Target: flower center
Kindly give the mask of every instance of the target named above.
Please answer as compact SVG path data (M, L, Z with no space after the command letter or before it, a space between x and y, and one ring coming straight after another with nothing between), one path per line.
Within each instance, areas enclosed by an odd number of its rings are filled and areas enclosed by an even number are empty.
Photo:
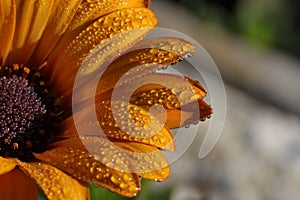
M39 152L46 142L48 137L51 136L51 130L49 133L50 122L53 121L50 116L51 111L54 107L53 101L49 101L47 88L45 87L39 72L30 72L29 68L17 65L10 67L0 67L0 156L7 157L15 157L24 160L30 160L32 157L32 152Z

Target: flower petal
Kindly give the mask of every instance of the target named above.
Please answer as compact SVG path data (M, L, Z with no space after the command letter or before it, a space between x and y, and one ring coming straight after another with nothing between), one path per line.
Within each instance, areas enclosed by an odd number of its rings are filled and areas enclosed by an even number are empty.
M100 134L97 136L107 137L113 141L129 141L143 143L170 151L175 151L175 145L173 140L173 136L170 132L168 128L151 113L148 111L138 106L120 101L115 101L103 100L95 104L90 104L85 107L81 107L78 112L73 113L76 121L77 130L81 130L80 136L95 134ZM96 112L95 119L91 114L92 112Z
M26 175L18 168L17 168L12 171L3 175L0 175L0 199L7 200L16 200L31 199L33 200L38 199L38 193L37 186L35 183L35 181Z
M152 106L156 104L161 104L166 109L180 108L182 106L192 102L192 101L204 99L206 93L205 89L198 83L191 79L180 75L168 74L153 73L142 79L134 81L136 82L131 84L135 87L140 86L134 92L131 97L130 102L137 105L142 106ZM125 94L131 90L122 87L122 90L119 91L124 94L120 94L120 96ZM129 88L131 85L129 83Z
M111 89L116 86L117 83L122 76L122 81L117 84L119 86L130 81L134 81L138 80L154 71L176 62L181 59L185 57L194 50L194 46L186 41L176 38L156 38L154 39L147 39L143 40L134 46L134 50L123 55L110 65L103 74L101 79L98 84L97 94L100 94Z
M133 104L137 105L146 109L147 110L153 106L158 104L163 106L166 112L166 126L169 128L176 128L187 125L191 123L196 123L201 120L203 120L211 115L212 111L210 106L201 100L205 97L206 93L205 89L197 82L187 77L177 75L167 74L161 74L157 73L155 74L151 74L144 78L139 80L135 80L134 84L141 85L133 94L130 101ZM126 88L123 86L119 95L121 96L129 92L128 88L135 86L130 86ZM156 118L160 119L159 114ZM151 81L153 82L151 85Z
M112 142L105 138L94 136L83 136L81 137L74 137L59 141L55 143L51 146L53 150L46 152L42 154L35 154L36 157L41 159L47 162L44 158L56 153L59 154L68 150L65 148L77 146L75 147L84 149L83 144L90 153L96 157L98 161L99 161L110 168L116 169L118 171L136 173L144 178L153 180L158 181L163 181L168 177L170 170L168 162L162 153L155 147L139 143L131 142ZM63 147L66 150L62 150Z
M9 58L15 62L13 63L21 63L25 64L28 60L33 52L35 47L43 32L46 25L51 12L51 9L53 4L53 0L16 0L17 9L17 13L16 28L14 37L13 42L13 49Z
M70 175L80 180L87 182L91 182L102 186L122 195L131 197L136 196L140 189L140 182L138 176L135 174L118 171L112 168L108 167L98 160L82 146L75 145L72 147L67 147L65 146L56 148L52 150L47 151L41 154L34 154L37 158L45 162L50 163L55 166L64 171Z
M52 74L52 79L50 76L50 84L54 86L59 96L72 89L76 73L83 62L84 67L79 74L82 78L86 79L85 75L89 75L94 72L102 66L108 64L121 53L130 47L139 39L149 32L151 27L156 26L157 20L151 10L144 8L132 8L128 9L125 9L111 13L101 18L88 27L79 34L71 37L64 37L49 58L49 65L47 74Z
M41 38L37 46L31 59L32 66L40 66L45 60L51 51L55 46L61 37L65 32L76 12L82 0L55 0L53 5L51 14L48 21L47 25Z
M85 136L80 138L83 143L88 149L91 153L97 157L97 160L101 161L105 165L118 170L126 172L136 173L145 178L158 181L164 181L168 176L170 171L168 162L160 150L155 147L139 143L131 142L112 142L104 138L92 136Z
M165 112L158 112L154 114L157 119L161 119L165 120L165 126L169 128L169 129L173 129L185 126L192 124L198 123L199 121L203 121L211 116L212 112L212 110L211 106L206 103L205 101L201 100L195 100L190 103L186 104L183 105L177 108L173 107L174 106L165 109ZM165 106L170 106L165 104L167 103L162 101L162 102L152 105L156 106L157 104ZM140 105L143 109L149 110L150 106L146 105ZM149 100L149 104L152 104L153 100Z
M4 158L0 156L0 175L4 174L8 172L9 172L15 168L16 164L15 160L10 158Z
M144 0L144 6L148 8L150 7L150 0Z
M79 8L70 25L69 30L70 31L72 31L87 24L89 25L92 22L96 19L109 13L126 8L139 8L144 7L146 6L144 0L105 0L107 1L99 0L90 1L88 0L83 0L83 1Z
M78 182L58 169L50 165L43 163L38 162L28 163L18 161L18 164L22 170L29 174L33 179L35 179L38 184L42 189L49 200L68 199L81 200L85 200L89 199L89 192L88 187L82 185Z
M146 77L155 71L176 62L185 57L194 50L194 46L188 42L184 40L176 38L155 38L153 39L146 39L139 42L127 53L121 56L110 65L103 73L100 80L92 79L83 86L76 90L76 99L75 103L88 99L94 99L95 96L99 96L102 100L104 95L109 98L116 87L122 86L126 89L132 89L130 84L138 85L136 83L143 84L154 81ZM97 85L96 93L95 95L94 88L90 85Z
M159 105L163 106L164 111L156 112L155 116L161 123L165 123L166 127L170 128L170 129L184 126L204 120L212 114L212 110L210 106L202 100L205 97L206 93L205 89L197 82L187 77L171 74L152 73L140 79L136 79L113 89L113 90L102 93L96 97L96 102L103 102L112 98L112 91L115 94L114 99L123 99L128 96L130 97L130 103L139 107L141 107L147 111L151 110L155 106ZM100 121L105 119L99 119ZM102 111L98 113L104 112Z
M133 165L135 170L136 170L139 175L144 178L157 181L163 181L167 179L170 173L170 168L168 162L163 154L156 148L151 146L138 143L130 142L115 142L114 144L118 145L120 147L129 151L129 153L128 153L133 159L135 161Z
M14 34L16 19L16 8L15 1L13 0L1 0L0 3L0 44L1 48L0 55L0 63L2 66L5 62L9 52L11 48L12 43Z
M173 109L167 110L166 114L167 114L166 126L171 129L177 128L197 123L200 121L204 121L205 119L210 117L212 113L212 109L206 102L202 100L199 100L186 105L185 105L179 109Z

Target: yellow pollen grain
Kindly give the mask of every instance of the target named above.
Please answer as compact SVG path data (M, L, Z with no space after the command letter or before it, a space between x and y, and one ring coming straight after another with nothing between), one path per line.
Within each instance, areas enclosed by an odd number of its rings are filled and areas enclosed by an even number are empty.
M18 143L13 143L13 148L14 150L18 149Z
M15 65L17 64L13 65L13 68L15 71L19 70L19 65Z
M25 68L24 66L23 71L28 74L30 73L30 69L26 67Z

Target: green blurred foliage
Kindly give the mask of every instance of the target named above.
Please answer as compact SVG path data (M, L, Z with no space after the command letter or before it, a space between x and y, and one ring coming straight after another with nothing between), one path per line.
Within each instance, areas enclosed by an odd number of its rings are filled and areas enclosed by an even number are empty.
M225 27L240 34L250 41L262 46L266 46L285 50L300 57L300 11L299 13L300 4L300 0L176 0L178 1L190 9L203 20Z
M45 195L41 189L39 187L38 190L38 200L47 200L46 196Z
M106 200L154 200L152 199L159 200L168 200L170 196L171 191L171 187L165 190L157 191L153 192L151 189L152 181L143 180L142 183L142 189L138 196L131 198L124 197L117 194L113 193L106 189L92 184L88 185L90 186L91 200L105 199Z

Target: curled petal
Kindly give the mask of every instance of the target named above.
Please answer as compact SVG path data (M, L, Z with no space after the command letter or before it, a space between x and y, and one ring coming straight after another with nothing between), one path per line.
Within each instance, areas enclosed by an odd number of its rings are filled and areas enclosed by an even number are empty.
M198 83L189 78L178 75L168 74L164 74L154 73L156 74L151 74L144 78L136 81L133 85L140 86L134 92L130 100L131 103L141 106L151 106L156 104L160 104L164 106L164 108L169 109L179 108L184 105L196 100L200 100L204 98L206 94L205 89ZM126 94L129 90L123 87L121 91L125 93L120 95ZM129 88L131 85L129 83Z
M212 112L212 110L211 106L206 103L205 101L201 100L197 101L197 100L187 104L186 104L181 107L177 108L171 107L167 109L166 109L162 112L157 112L155 113L155 117L159 120L164 122L166 127L170 128L168 129L173 129L186 126L192 124L198 123L199 121L203 121L211 116ZM140 106L147 110L149 110L149 108L146 104L146 106ZM165 105L164 102L163 103L159 103L159 105Z
M197 101L195 101L186 105L185 105L180 109L171 109L166 111L167 115L166 126L170 128L170 129L177 128L197 123L200 121L204 121L205 119L210 117L212 113L212 109L205 101L201 100Z
M154 73L146 76L140 79L137 79L128 83L115 88L113 90L102 93L96 97L96 102L108 101L110 99L124 99L124 97L129 97L129 101L132 105L136 105L148 111L157 112L153 113L156 119L157 119L167 127L171 129L180 127L198 122L204 120L212 114L212 110L210 106L202 100L205 97L206 93L205 89L197 82L187 77L177 75ZM162 105L163 110L156 109L157 105ZM111 96L114 91L115 96ZM100 121L104 120L103 117Z
M23 173L23 171L18 168L15 168L14 170L10 172L3 175L0 175L0 199L3 200L16 200L31 199L33 200L38 199L38 193L37 186L35 183L35 181Z
M187 125L192 124L205 119L212 114L212 110L210 106L202 100L205 97L206 93L205 89L197 82L187 77L177 75L165 74L157 74L159 73L149 75L142 80L138 80L134 83L142 86L135 90L135 91L131 97L130 102L134 104L144 108L148 110L153 106L158 104L163 106L165 110L167 116L165 125L169 128L176 128ZM128 88L122 87L121 91L125 93L120 95L128 93ZM163 118L162 114L158 113L157 119Z
M27 163L19 161L18 160L18 164L21 169L32 177L42 189L49 200L68 199L81 200L85 200L89 199L89 191L88 187L82 185L74 179L66 174L60 170L50 165L43 163L37 162ZM63 162L65 161L60 161Z

